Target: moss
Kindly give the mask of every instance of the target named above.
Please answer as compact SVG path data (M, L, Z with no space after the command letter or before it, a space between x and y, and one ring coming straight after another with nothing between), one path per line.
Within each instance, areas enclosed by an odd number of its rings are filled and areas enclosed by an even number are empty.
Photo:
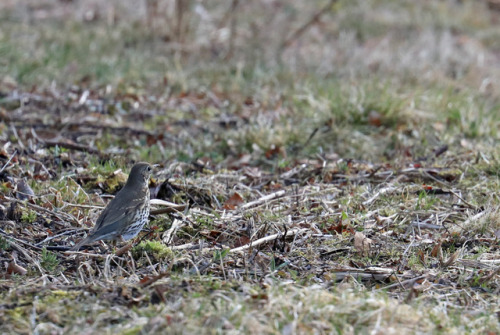
M147 253L149 257L152 257L157 260L172 259L174 255L171 249L162 243L158 241L142 241L132 249L132 253L135 258L138 258L142 256L143 252Z
M21 220L26 223L31 223L35 222L37 217L37 213L34 211L27 209L22 211Z

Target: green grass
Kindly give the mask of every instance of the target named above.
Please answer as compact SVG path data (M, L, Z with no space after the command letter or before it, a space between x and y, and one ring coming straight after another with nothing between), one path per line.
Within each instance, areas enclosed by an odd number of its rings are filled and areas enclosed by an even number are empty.
M58 266L59 265L59 261L56 254L52 253L53 252L47 251L45 248L42 250L40 263L43 268L50 273L54 272Z
M342 0L281 52L281 43L309 19L326 1L289 2L281 6L262 3L240 3L233 13L225 2L193 3L185 11L182 43L176 39L177 12L162 12L155 30L148 27L145 16L126 1L114 6L115 18L101 8L95 21L82 20L88 2L53 5L45 2L12 8L7 1L0 6L0 141L0 163L1 215L0 259L30 270L25 276L7 271L0 281L0 333L180 333L329 334L385 332L410 333L499 333L498 298L499 162L500 92L493 79L498 77L498 34L493 12L481 2L429 2L372 0L356 2ZM47 247L71 245L93 226L108 195L117 193L134 161L158 163L150 190L166 201L189 204L189 210L158 214L150 222L154 229L123 256L92 248L87 255L49 251ZM14 202L17 181L25 178L36 194L32 204ZM49 148L42 139L55 138L98 150L96 154L57 145ZM353 241L357 231L371 240L370 250L361 252ZM244 208L237 207L283 190L283 196ZM180 224L167 247L162 240L176 218ZM240 194L243 202L232 209L223 206L233 193ZM235 20L232 54L228 54L230 21ZM443 229L416 227L415 222L442 225ZM256 241L274 234L279 238L255 245ZM233 250L252 241L252 247L241 253ZM381 280L374 268L391 272ZM295 229L301 232L286 238L282 235ZM65 8L71 10L64 16L57 14ZM79 103L88 90L87 101Z

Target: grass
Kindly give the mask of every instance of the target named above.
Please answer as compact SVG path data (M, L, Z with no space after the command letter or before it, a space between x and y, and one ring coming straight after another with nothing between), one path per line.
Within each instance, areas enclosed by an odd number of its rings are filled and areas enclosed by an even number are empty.
M59 262L57 258L57 255L45 249L43 249L41 255L42 259L41 259L40 263L43 268L49 272L54 272L59 264Z
M232 332L251 333L274 333L288 330L301 333L307 333L314 330L325 332L344 333L349 332L366 333L376 329L397 329L415 333L463 333L471 330L488 331L496 324L495 316L484 313L474 316L474 321L470 322L470 316L453 309L447 309L438 303L432 308L418 299L410 304L396 301L383 292L373 294L366 292L355 283L347 283L340 289L325 290L312 288L293 288L280 285L278 280L268 288L245 286L241 287L238 283L227 282L214 288L214 279L188 280L182 288L173 283L180 284L179 278L168 286L168 290L181 289L177 292L168 294L167 303L154 304L141 308L125 309L121 308L109 309L114 304L92 295L85 299L89 305L80 312L81 316L71 322L62 314L56 312L62 308L73 314L76 307L70 302L74 300L79 302L82 296L58 291L42 294L37 303L37 313L44 322L39 324L38 329L43 330L52 329L56 331L78 331L88 322L87 328L89 332L100 331L122 333L146 331L157 332L161 329L176 333L180 332L189 333L199 332L206 333ZM128 288L124 287L121 292L111 292L109 299L117 298L122 293L122 303L127 303L134 293ZM57 304L53 314L46 313L55 300ZM28 325L19 323L19 330ZM213 287L209 291L204 291L209 287ZM62 315L59 319L55 315Z
M495 12L481 2L428 2L371 0L362 2L340 1L284 49L282 44L326 2L240 3L232 11L227 2L189 3L179 23L177 12L160 1L159 16L150 17L127 1L94 7L85 2L54 5L43 2L18 7L8 1L0 5L0 141L0 189L0 263L5 265L0 285L0 333L206 333L303 334L386 333L499 334L498 309L499 154L498 32ZM124 255L92 248L85 254L67 254L57 248L74 244L92 227L101 209L124 182L132 163L139 159L158 164L150 186L153 197L190 207L152 215L148 231ZM27 202L15 201L18 181L25 179L36 195ZM364 234L367 250L356 245L355 233ZM82 19L95 10L94 22ZM272 194L275 198L252 203Z

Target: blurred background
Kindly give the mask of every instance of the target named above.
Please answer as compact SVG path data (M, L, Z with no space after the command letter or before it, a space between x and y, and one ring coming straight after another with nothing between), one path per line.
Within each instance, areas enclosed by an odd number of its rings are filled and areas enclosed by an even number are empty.
M137 159L192 159L207 155L216 163L230 156L238 160L242 155L252 154L251 162L263 155L287 157L296 154L329 154L373 160L426 156L431 148L456 144L470 149L482 142L488 148L498 136L498 113L500 98L500 6L497 0L471 1L445 0L441 1L339 0L305 1L259 0L246 1L148 0L141 1L51 0L31 1L3 0L0 5L0 93L16 100L15 92L43 92L63 105L59 111L72 110L66 102L73 102L83 118L96 111L100 123L126 127L133 126L150 131L148 140L117 145L142 149L146 143L154 149L137 154ZM96 141L103 149L119 140L100 137ZM30 117L53 114L43 107L33 111ZM22 118L28 117L30 112L24 108ZM68 133L77 141L89 141Z
M460 81L462 85L468 85L488 94L498 94L500 46L500 32L499 25L500 5L497 0L481 1L398 1L378 0L356 1L303 1L261 0L245 1L147 0L140 1L54 0L29 1L3 0L0 5L1 19L0 51L2 74L21 84L46 83L54 80L62 84L93 80L103 84L116 83L122 80L137 80L145 85L157 85L167 79L187 86L191 81L212 83L211 72L225 71L238 76L258 76L267 71L295 73L297 81L303 73L312 73L325 77L340 77L347 80L370 76L383 77L405 82Z

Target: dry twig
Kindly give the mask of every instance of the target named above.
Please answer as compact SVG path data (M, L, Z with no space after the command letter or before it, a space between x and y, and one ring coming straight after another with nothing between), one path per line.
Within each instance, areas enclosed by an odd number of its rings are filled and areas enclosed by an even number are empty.
M296 40L302 36L310 27L319 21L320 17L332 9L330 8L339 0L330 0L326 5L317 12L304 24L295 31L286 39L282 43L279 49L280 54Z

